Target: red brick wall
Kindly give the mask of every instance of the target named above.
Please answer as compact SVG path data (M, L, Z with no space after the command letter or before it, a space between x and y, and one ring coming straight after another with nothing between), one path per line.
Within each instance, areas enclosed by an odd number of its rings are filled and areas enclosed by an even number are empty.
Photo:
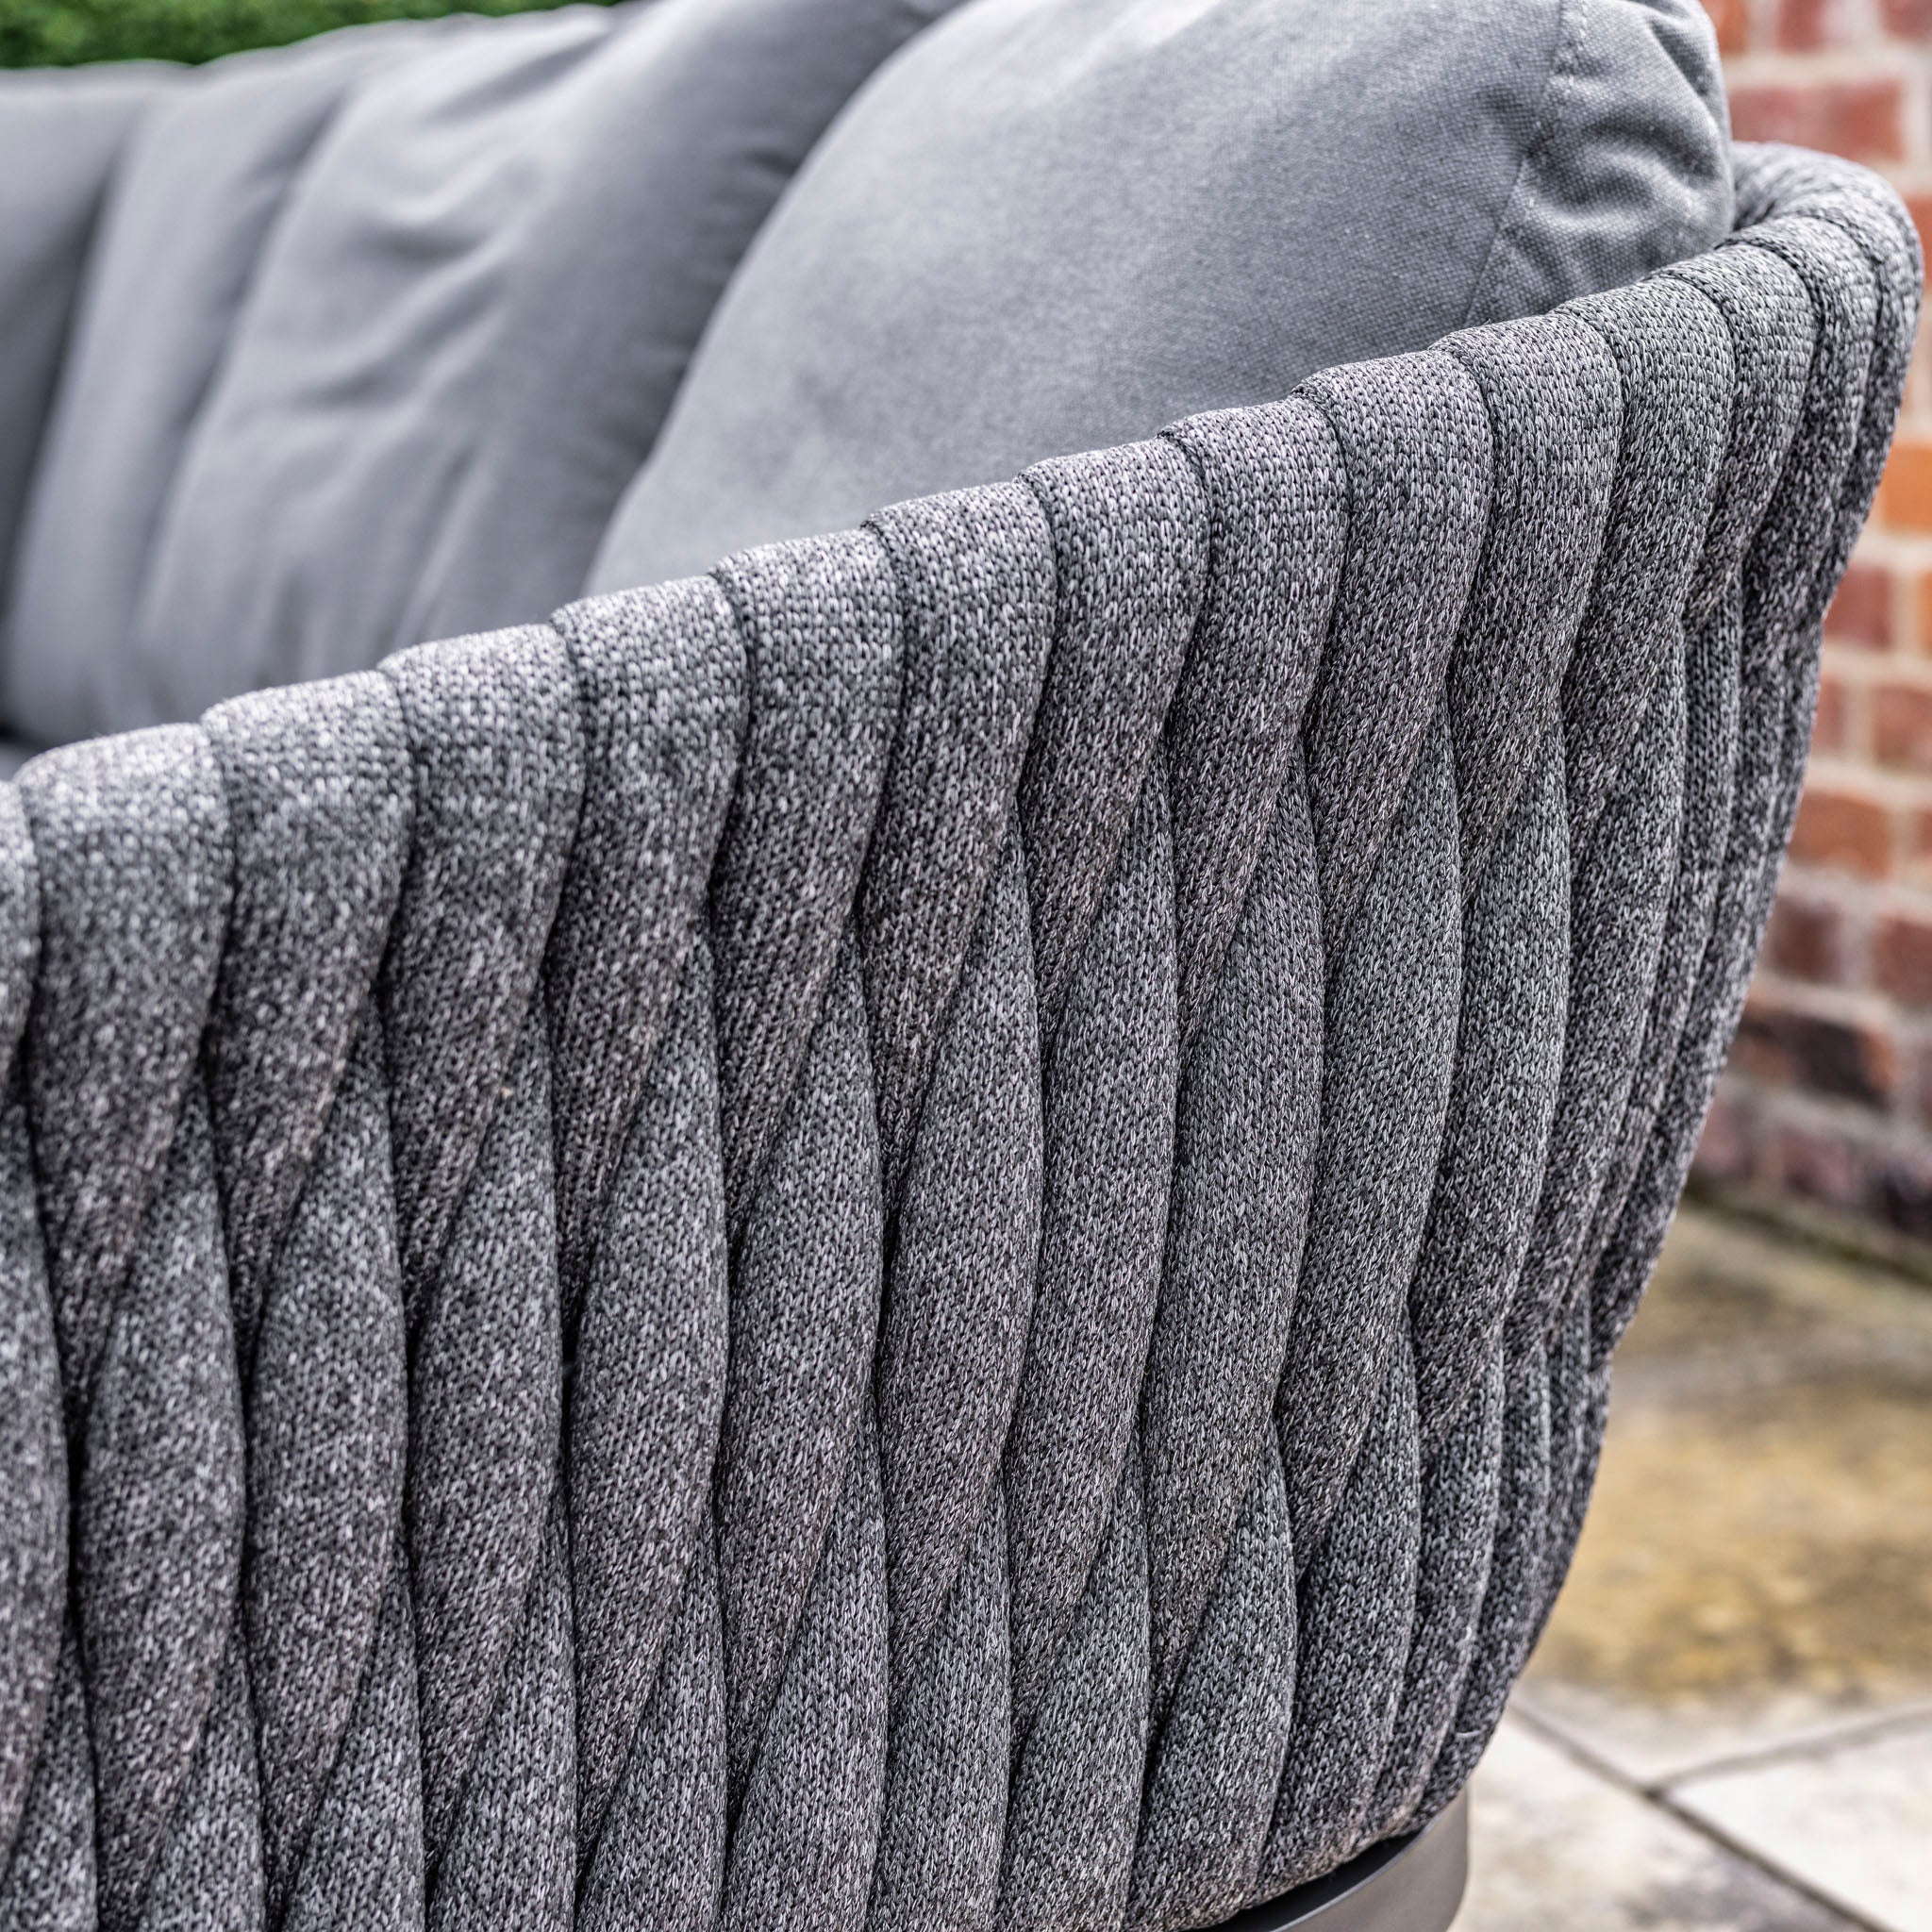
M1704 1174L1873 1217L1932 1241L1932 372L1923 347L1877 508L1826 624L1824 678L1809 774L1777 907L1742 1027L1698 1160ZM1883 172L1905 192L1923 234L1932 229L1932 0L1707 0L1725 55L1734 129L1740 139L1785 139L1848 156Z

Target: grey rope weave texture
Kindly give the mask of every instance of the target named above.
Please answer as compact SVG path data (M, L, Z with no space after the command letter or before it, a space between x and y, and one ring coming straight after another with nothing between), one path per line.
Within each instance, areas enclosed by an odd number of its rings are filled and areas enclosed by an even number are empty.
M1478 1759L1566 1572L1596 1467L1613 1350L1652 1267L1742 1000L1798 795L1823 614L1877 482L1917 318L1919 244L1890 192L1843 163L1745 147L1734 239L1634 288L1310 380L1295 397L880 514L859 532L735 557L708 576L575 606L527 630L420 647L358 677L240 699L188 725L46 754L0 803L0 1928L618 1927L1145 1932L1213 1924L1440 1812Z

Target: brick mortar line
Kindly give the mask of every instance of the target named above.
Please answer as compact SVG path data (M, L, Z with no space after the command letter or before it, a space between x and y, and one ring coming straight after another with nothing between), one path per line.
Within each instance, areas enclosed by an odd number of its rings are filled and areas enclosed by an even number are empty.
M1874 1215L1829 1205L1818 1199L1758 1182L1719 1178L1701 1172L1692 1174L1686 1197L1697 1205L1787 1238L1795 1237L1804 1243L1864 1268L1879 1267L1899 1277L1905 1291L1921 1294L1932 1292L1932 1251L1925 1242L1890 1228Z
M1825 892L1846 894L1848 903L1867 911L1888 908L1907 910L1932 914L1932 886L1903 880L1873 880L1846 874L1830 867L1794 858L1786 869L1783 890L1814 899Z
M1870 990L1831 985L1776 970L1760 974L1760 991L1784 1002L1788 1008L1796 1005L1811 1017L1825 1019L1854 1019L1869 1017L1871 1008L1854 1009L1849 1003L1859 1001L1883 1001L1886 995Z
M1913 806L1925 804L1927 788L1932 788L1932 772L1916 773L1909 769L1880 765L1871 757L1821 751L1813 753L1807 780L1807 786L1827 786L1835 791L1853 793L1874 804ZM1793 852L1793 862L1816 867L1824 862Z
M1932 567L1932 531L1872 522L1861 535L1857 549L1857 560L1869 564L1882 564L1893 568ZM1916 426L1924 433L1910 440L1920 444L1932 442L1932 408Z
M1924 886L1854 879L1826 868L1793 868L1787 877L1785 891L1791 901L1808 910L1824 910L1867 919L1908 916L1932 924L1932 891ZM1789 968L1774 967L1775 973L1807 980L1812 976Z
M1932 1152L1932 1139L1920 1122L1905 1114L1889 1114L1804 1087L1768 1082L1755 1075L1740 1073L1730 1076L1729 1105L1757 1107L1758 1122L1824 1136L1838 1136L1846 1152L1867 1158L1924 1160ZM1870 1208L1857 1208L1793 1189L1798 1197L1844 1214L1871 1217ZM1768 1188L1789 1183L1753 1182ZM1899 1231L1901 1240L1915 1239Z
M1848 643L1827 648L1824 668L1846 685L1866 691L1881 684L1904 685L1916 692L1932 693L1932 650ZM1932 784L1932 767L1924 773L1928 784Z
M1724 57L1723 64L1727 89L1774 85L1801 90L1808 86L1836 86L1877 79L1896 79L1903 85L1932 71L1932 52L1924 44L1895 41L1835 45L1812 51L1766 49Z

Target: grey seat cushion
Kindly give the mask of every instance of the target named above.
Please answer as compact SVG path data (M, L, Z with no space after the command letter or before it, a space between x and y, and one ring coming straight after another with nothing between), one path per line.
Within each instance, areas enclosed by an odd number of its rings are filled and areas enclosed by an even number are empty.
M232 304L204 303L158 339L150 298L179 284L157 253L181 219L130 169L39 496L12 614L7 714L15 726L47 741L193 714L233 691L355 669L408 641L537 618L576 592L617 499L649 449L716 298L800 159L874 66L950 0L657 0L519 18L365 32L382 58L359 62L306 137L295 126L355 36L334 36L281 57L275 83L288 108L246 119L228 103L242 82L217 71L196 91L194 141L265 148L271 121L290 159L258 231L240 239L232 190L192 195L192 227L248 258ZM149 140L177 170L189 161L189 140L158 128ZM157 408L139 408L158 375L192 368Z
M1733 211L1726 121L1713 36L1697 0L974 0L874 75L794 183L723 302L652 458L625 498L588 582L597 591L681 575L743 544L841 528L896 498L1004 478L1036 458L1127 441L1195 410L1280 397L1317 368L1420 347L1461 325L1540 310L1716 243Z
M128 62L78 71L55 70L13 75L0 92L0 341L7 348L0 359L0 600L3 596L32 468L52 401L80 280L103 194L115 158L140 115L181 72L164 64Z

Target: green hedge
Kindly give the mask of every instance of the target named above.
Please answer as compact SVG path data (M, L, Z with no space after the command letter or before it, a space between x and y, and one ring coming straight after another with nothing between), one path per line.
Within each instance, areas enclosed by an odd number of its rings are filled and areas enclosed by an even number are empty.
M392 18L428 18L459 11L504 14L560 4L562 0L0 0L0 67L69 65L96 60L144 58L200 62L238 49L282 44L337 26Z

